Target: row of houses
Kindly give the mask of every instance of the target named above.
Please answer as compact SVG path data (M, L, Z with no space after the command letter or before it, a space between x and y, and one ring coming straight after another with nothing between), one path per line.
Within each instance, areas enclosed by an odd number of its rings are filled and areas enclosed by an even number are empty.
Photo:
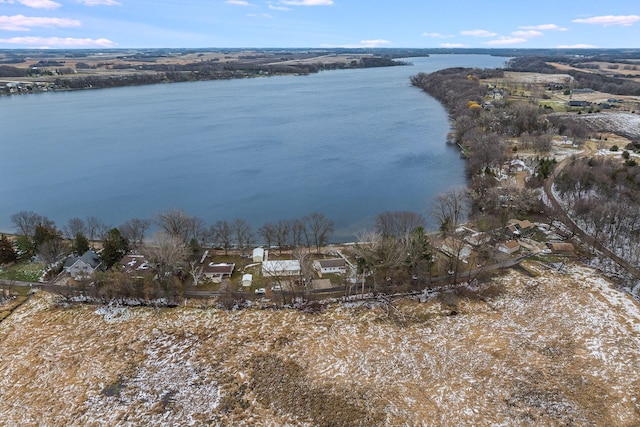
M509 255L516 254L524 247L530 250L559 253L569 253L574 251L573 245L569 243L555 243L543 244L532 241L528 238L536 232L536 226L528 220L510 219L503 230L492 233L476 231L466 227L461 227L458 231L457 236L445 238L442 242L439 249L446 255L450 257L456 257L463 260L469 258L472 254L475 248L488 244L496 238L501 239L492 246L499 252Z
M94 272L102 269L102 263L98 254L90 250L80 256L70 256L65 262L62 269L74 279L79 280L91 277ZM253 261L262 264L261 269L262 276L297 276L302 272L299 260L265 260L266 251L261 248L256 248L253 253ZM202 268L202 275L207 280L214 282L220 282L224 279L231 277L235 269L235 263L220 263L212 262L204 263L205 257L201 260ZM128 254L122 258L119 264L119 270L132 275L140 275L151 270L151 266L144 256L139 254ZM323 274L346 274L346 261L341 258L315 260L313 266L321 278ZM244 286L250 286L252 275L244 275L242 281Z

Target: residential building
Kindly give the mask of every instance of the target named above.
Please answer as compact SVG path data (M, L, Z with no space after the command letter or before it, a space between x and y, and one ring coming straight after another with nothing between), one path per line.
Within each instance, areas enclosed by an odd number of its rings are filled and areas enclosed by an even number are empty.
M273 260L269 261L264 261L262 264L262 274L265 276L270 276L274 277L279 276L294 276L300 274L300 262L297 260Z
M331 259L314 260L313 265L314 269L319 272L321 276L324 274L346 274L346 261L342 258L335 258Z
M235 267L235 263L214 263L212 262L204 266L203 270L203 274L206 279L216 282L220 282L223 278L227 278L231 277Z
M72 279L81 279L91 277L96 270L101 266L101 258L94 252L90 250L79 257L77 256L68 257L63 266L64 271L71 275Z

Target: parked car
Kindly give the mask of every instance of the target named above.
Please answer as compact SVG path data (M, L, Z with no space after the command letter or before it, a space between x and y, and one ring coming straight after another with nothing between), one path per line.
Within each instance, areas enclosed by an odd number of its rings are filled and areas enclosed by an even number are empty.
M254 291L256 295L265 295L266 293L266 289L264 288L259 288Z
M270 289L273 291L281 291L282 289L283 288L279 285L275 285Z

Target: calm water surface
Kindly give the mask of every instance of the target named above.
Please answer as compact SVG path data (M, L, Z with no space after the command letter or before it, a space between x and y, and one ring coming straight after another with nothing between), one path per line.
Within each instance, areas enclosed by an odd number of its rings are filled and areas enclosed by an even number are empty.
M456 185L464 184L463 164L456 150L444 143L450 125L443 107L419 89L410 86L409 77L421 71L429 72L454 66L500 67L506 59L480 55L435 55L428 58L412 58L413 66L321 72L317 75L187 83L6 97L0 97L0 230L13 231L10 215L21 210L33 210L54 220L62 227L69 218L93 215L115 226L133 217L150 217L173 206L205 220L208 225L222 219L244 218L257 228L265 222L301 217L313 211L321 212L336 222L335 241L350 240L357 231L371 225L377 214L389 210L408 210L426 214L433 197Z

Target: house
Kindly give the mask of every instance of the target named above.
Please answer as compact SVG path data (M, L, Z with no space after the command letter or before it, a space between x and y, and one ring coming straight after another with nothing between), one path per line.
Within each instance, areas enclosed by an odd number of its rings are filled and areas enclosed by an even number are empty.
M279 276L292 276L299 275L301 269L299 260L274 260L272 261L264 261L262 264L262 272L263 276L270 276L274 277Z
M591 106L591 102L587 101L584 101L572 100L568 102L568 106L571 107L587 107Z
M552 253L561 254L572 254L575 252L575 248L573 244L572 243L564 242L551 242L553 243L548 243L547 246L551 249Z
M456 257L460 259L464 259L470 256L472 252L472 248L462 240L451 238L446 238L440 247L440 250L450 257Z
M504 253L508 254L512 254L518 252L520 249L520 245L517 241L511 240L510 241L504 242L501 243L497 245L497 250Z
M212 262L204 266L203 270L203 274L206 279L216 282L220 282L224 278L231 277L235 267L235 263L214 263Z
M253 254L252 256L253 262L263 262L264 260L264 258L265 252L263 248L256 248L253 250Z
M510 226L515 226L521 235L525 236L531 234L535 232L535 228L534 224L527 220L510 219L507 223Z
M101 266L101 258L94 252L90 250L79 257L77 256L68 257L63 266L64 271L70 274L73 279L81 279L91 277L96 270Z
M129 255L125 255L120 261L121 270L129 274L140 273L147 271L151 268L143 255L131 254Z
M323 274L346 274L346 261L342 258L335 258L331 259L314 260L313 265L314 269L319 272L320 276Z
M244 274L242 277L242 286L245 287L250 287L252 284L252 274Z
M515 224L512 224L505 227L505 233L508 237L513 238L517 238L521 236L521 232Z
M491 239L491 235L487 233L481 232L473 232L473 233L465 237L464 240L471 245L476 247L489 242Z

